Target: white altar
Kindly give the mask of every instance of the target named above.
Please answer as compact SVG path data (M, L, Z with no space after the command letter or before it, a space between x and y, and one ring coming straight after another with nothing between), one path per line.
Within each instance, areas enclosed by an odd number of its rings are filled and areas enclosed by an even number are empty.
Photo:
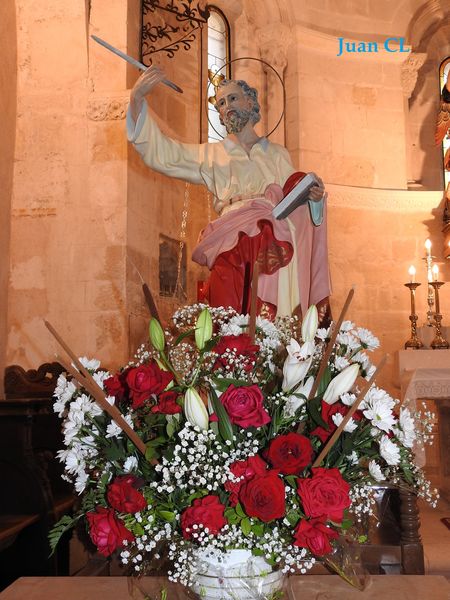
M401 350L398 354L398 361L402 404L413 410L424 410L422 403L426 406L425 410L429 410L436 415L434 430L434 444L423 451L416 450L419 464L425 466L427 474L435 485L439 487L442 495L450 499L450 467L449 463L450 449L450 350Z

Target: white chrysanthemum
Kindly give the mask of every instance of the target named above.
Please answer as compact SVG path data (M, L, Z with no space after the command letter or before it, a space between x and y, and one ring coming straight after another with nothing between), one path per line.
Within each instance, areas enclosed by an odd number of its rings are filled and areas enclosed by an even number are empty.
M63 393L67 385L67 380L64 373L61 373L58 378L56 386L54 391L53 396L59 398Z
M353 450L351 454L346 457L352 466L358 464L359 460L357 453Z
M399 464L400 460L400 450L397 445L390 440L387 435L383 435L380 441L380 454L382 458L386 461L388 465L394 466Z
M375 336L366 328L359 327L356 329L356 333L360 340L363 347L369 350L373 350L379 347L380 345L379 339Z
M55 413L58 413L58 417L62 417L66 408L66 403L58 400L56 400L53 405L53 409Z
M124 473L128 473L132 472L136 470L138 466L138 461L136 457L134 456L129 456L125 461L123 467Z
M395 402L386 391L376 387L372 387L367 394L362 403L363 413L366 418L371 421L373 426L387 433L391 430L396 421L396 420L392 412Z
M336 370L341 371L350 365L350 363L348 359L344 357L338 356L337 356L334 361L334 366Z
M386 478L382 471L380 466L375 460L371 460L368 466L370 475L377 481L382 481L386 479Z
M319 328L316 333L316 338L321 339L319 340L324 341L329 337L330 333L330 329L328 328Z
M349 332L345 332L347 333L339 333L336 339L339 344L346 346L348 350L354 350L360 347L360 344L358 339L353 335Z
M89 478L87 473L83 471L80 471L75 481L74 486L77 493L80 494L85 490L88 479Z
M408 448L412 448L414 442L416 438L415 423L408 409L404 408L400 408L400 413L398 426L393 428L395 434L397 438L403 445Z
M123 432L121 428L113 421L112 421L108 424L107 429L106 438L115 437L120 437ZM127 423L133 428L133 423L131 415L125 415L124 418Z
M53 396L59 399L59 403L65 404L72 399L73 396L77 389L76 385L72 381L68 382L64 374L60 374L57 381L57 385L54 391ZM54 408L55 412L57 412L56 406Z
M105 389L103 384L104 380L109 378L111 376L109 372L107 371L101 371L97 372L94 372L92 376L101 389Z
M346 424L344 428L345 433L346 432L351 433L358 427L358 424L352 419L354 418L350 418L348 422ZM334 423L338 428L342 422L344 418L342 414L338 413L335 414L331 416Z
M351 393L346 393L341 395L340 400L341 402L347 406L352 406L355 401L357 397L355 394Z
M340 328L340 332L346 332L351 331L355 327L354 323L348 320L344 320L346 321L343 321Z
M97 370L100 366L100 361L96 359L89 359L85 356L83 357L79 357L79 360L82 365L88 370L92 370L93 371Z
M58 452L57 455L60 460L65 463L65 470L71 474L76 475L85 470L85 461L82 452L75 448L71 448L73 449L63 450Z
M64 444L69 445L79 432L82 423L79 422L72 419L70 414L66 419L63 424Z

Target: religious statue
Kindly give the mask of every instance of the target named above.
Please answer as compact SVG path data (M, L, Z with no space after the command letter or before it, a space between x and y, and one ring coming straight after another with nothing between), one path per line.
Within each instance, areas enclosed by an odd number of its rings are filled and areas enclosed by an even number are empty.
M307 204L297 208L285 220L277 220L272 215L272 209L284 196L283 185L295 179L295 171L286 148L257 135L253 126L260 120L260 109L256 90L243 81L223 80L216 92L216 107L228 134L220 143L186 144L170 138L162 133L149 112L145 97L166 77L159 67L151 66L139 78L131 92L127 123L128 137L147 165L158 172L196 184L204 184L212 194L214 207L219 216L203 230L192 257L197 263L208 266L210 270L208 301L211 306L231 306L239 312L247 312L249 307L246 285L257 261L260 273L257 290L259 313L272 319L277 315L291 315L296 310L304 314L310 304L317 304L325 315L330 291L326 231L326 215L318 227L311 220ZM324 203L325 189L319 178L319 184L311 188L310 199Z
M437 117L435 136L436 145L440 145L446 136L447 136L450 125L450 86L449 75L447 75L447 79L442 90L439 111ZM448 184L445 193L445 203L443 220L446 225L450 220L450 184ZM444 168L446 171L450 171L450 146L446 152L444 158Z

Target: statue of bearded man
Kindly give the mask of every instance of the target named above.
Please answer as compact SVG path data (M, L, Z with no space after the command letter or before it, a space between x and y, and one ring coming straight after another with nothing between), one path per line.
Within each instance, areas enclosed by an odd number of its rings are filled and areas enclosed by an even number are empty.
M275 220L271 210L284 196L283 186L297 178L287 149L257 134L253 126L261 119L257 90L241 80L223 80L216 93L216 108L228 134L220 143L185 144L172 139L162 133L152 117L145 99L166 76L159 67L151 66L137 81L131 93L127 122L128 137L147 165L158 172L196 184L204 184L213 195L215 211L220 215L205 228L192 256L194 261L211 269L206 298L211 306L231 306L239 312L248 312L249 300L244 283L252 274L255 263L259 262L258 299L258 313L270 318L306 311L310 304L326 307L330 291L325 218L320 226L315 226L311 221L307 204L296 208L286 220ZM321 179L310 191L310 200L324 202L325 191Z

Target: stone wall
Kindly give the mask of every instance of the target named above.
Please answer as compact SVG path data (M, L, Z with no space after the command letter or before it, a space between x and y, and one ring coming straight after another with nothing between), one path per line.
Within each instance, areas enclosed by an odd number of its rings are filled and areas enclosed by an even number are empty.
M6 358L7 336L7 309L9 278L11 201L14 170L14 154L16 131L17 60L16 23L15 4L12 0L5 0L0 10L0 50L2 57L0 64L0 113L2 117L2 134L0 138L0 195L0 252L1 259L0 264L0 373L4 372ZM3 394L3 377L0 377L0 399Z

